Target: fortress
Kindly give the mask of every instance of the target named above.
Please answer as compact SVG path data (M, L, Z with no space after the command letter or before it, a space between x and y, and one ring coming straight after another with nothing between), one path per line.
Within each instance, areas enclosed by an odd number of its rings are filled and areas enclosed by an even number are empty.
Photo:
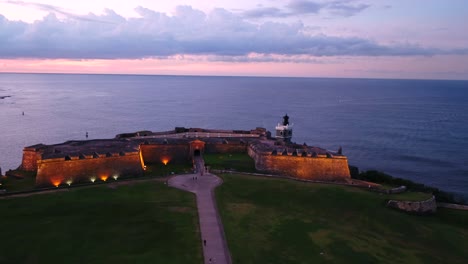
M326 181L345 181L351 177L346 156L342 155L341 149L336 152L328 151L322 148L296 144L291 142L292 134L292 127L289 123L289 118L287 114L276 128L276 133L274 137L264 128L257 128L249 131L239 130L221 130L177 127L171 131L159 132L143 131L132 133L119 134L113 139L102 139L78 141L68 141L60 144L50 145L38 144L24 148L22 163L19 169L36 173L36 186L41 187L52 186L100 180L105 181L109 178L130 177L135 177L143 174L147 165L153 164L184 163L191 162L194 157L201 156L205 153L247 153L255 162L256 169L263 172L286 175L302 179Z

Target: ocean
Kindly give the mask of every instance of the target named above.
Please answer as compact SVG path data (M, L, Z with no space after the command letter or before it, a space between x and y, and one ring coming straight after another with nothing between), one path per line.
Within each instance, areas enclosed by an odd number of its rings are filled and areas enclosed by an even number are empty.
M143 130L161 131L170 130L177 126L231 129L250 129L263 126L272 132L286 112L294 124L293 141L336 151L341 146L351 165L357 166L360 170L377 169L394 176L409 179L468 197L468 81L355 79L309 78L217 77L185 76L101 75L39 74L0 74L0 167L4 171L20 166L23 147L39 143L50 144L59 143L69 140L84 140L87 131L90 138L111 138L119 133Z

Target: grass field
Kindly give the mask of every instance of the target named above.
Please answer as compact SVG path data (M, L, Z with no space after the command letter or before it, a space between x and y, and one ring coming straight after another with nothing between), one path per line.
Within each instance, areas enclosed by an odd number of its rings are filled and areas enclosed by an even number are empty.
M203 156L205 163L209 165L212 169L225 170L225 169L234 170L242 172L256 172L254 160L249 156L245 153L233 153L229 154L204 154Z
M184 164L177 164L169 163L165 165L161 163L155 164L146 164L147 168L144 174L146 176L153 176L157 177L166 176L174 174L182 174L193 171L193 164L188 162Z
M20 191L33 190L35 187L35 177L33 176L29 176L25 177L22 179L18 179L10 177L3 176L0 182L3 184L0 187L0 189L5 189L9 192Z
M137 183L122 183L118 186L110 185L72 189L68 191L5 199L0 199L0 235L0 263L198 263L202 263L202 256L195 197L191 194L167 187L163 182L150 181Z
M287 180L258 178L238 175L222 175L224 182L216 191L217 200L234 263L394 263L467 263L468 256L468 212L441 208L435 216L418 216L405 214L385 207L385 202L390 196L369 192L356 188L331 185L309 184ZM408 194L412 197L426 194Z

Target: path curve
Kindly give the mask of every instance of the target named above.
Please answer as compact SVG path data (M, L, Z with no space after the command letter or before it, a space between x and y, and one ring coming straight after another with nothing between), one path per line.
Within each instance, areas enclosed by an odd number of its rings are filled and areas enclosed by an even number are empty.
M206 174L202 176L198 174L190 174L188 175L180 175L172 177L168 181L168 185L173 187L194 193L196 196L199 219L204 259L204 263L209 264L231 264L231 260L229 250L225 239L223 226L217 210L214 194L214 189L222 183L222 180L217 176L210 174ZM206 239L206 245L203 244Z

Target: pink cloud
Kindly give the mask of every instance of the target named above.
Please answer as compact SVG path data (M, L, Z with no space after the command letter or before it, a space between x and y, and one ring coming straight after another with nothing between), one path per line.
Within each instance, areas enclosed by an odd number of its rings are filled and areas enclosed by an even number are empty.
M28 59L0 59L0 72L26 72L49 73L85 73L108 74L144 74L167 75L204 75L277 76L306 77L342 77L365 78L423 78L446 79L468 79L468 56L441 55L429 57L383 57L379 58L369 57L311 58L317 60L313 63L309 62L299 63L295 62L261 61L257 62L241 61L234 62L218 61L209 56L174 56L167 59L151 59L89 60L70 60L64 59L50 60Z

